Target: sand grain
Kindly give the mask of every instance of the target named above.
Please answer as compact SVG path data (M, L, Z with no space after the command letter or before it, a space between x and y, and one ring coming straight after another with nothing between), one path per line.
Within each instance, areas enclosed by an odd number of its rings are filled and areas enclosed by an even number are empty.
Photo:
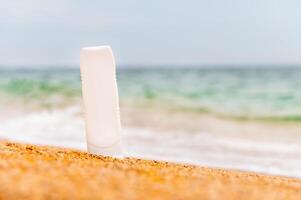
M301 199L301 180L281 177L260 175L252 173L239 172L185 165L181 165L168 163L128 158L121 160L108 157L95 156L83 152L59 148L28 145L24 144L17 144L4 141L0 143L0 199L144 199L246 199Z

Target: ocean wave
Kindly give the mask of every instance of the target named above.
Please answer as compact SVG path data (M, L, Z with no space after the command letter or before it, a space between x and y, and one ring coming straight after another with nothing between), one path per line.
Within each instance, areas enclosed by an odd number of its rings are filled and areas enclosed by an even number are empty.
M301 121L301 93L298 89L301 85L301 69L218 69L220 70L212 69L141 69L137 70L131 69L117 71L117 77L121 102L132 102L133 105L139 102L146 105L158 105L162 109L174 109L180 112L209 113L222 117L240 120L285 121ZM0 88L1 102L13 103L19 101L34 104L43 108L56 108L76 104L80 101L81 93L79 70L65 69L57 69L49 70L2 70L0 74Z

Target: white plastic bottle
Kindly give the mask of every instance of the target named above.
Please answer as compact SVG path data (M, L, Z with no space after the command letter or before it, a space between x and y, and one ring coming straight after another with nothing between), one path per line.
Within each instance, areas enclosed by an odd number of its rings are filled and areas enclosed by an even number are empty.
M110 46L98 46L96 47L86 47L81 50L80 59L80 64L82 84L82 90L84 106L87 146L88 152L95 154L122 157L121 144L121 136L120 132L121 130L119 110L118 90L117 89L116 77L115 60Z

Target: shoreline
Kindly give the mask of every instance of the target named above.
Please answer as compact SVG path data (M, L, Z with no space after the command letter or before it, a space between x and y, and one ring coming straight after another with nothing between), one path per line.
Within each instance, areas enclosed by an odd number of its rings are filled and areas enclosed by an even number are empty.
M126 128L142 128L157 132L174 132L172 131L189 133L206 132L215 135L224 135L232 137L252 139L274 140L278 141L280 137L283 141L301 141L301 137L300 133L301 129L300 123L291 121L277 121L255 120L241 120L225 117L218 116L208 113L201 113L187 112L171 108L163 108L159 105L153 104L147 105L143 103L136 103L124 101L120 101L120 110L122 126ZM41 108L37 105L24 103L18 103L8 106L1 106L0 109L1 113L0 118L0 122L12 121L15 119L20 119L24 116L42 113L53 113L71 109L77 110L75 115L83 119L82 105L80 101L77 103L56 108Z
M109 157L98 156L79 151L63 148L58 148L46 146L39 146L0 141L0 198L7 199L115 199L201 199L274 199L298 199L301 194L301 179L266 175L255 173L245 172L171 163L131 158L117 159Z
M132 105L131 103L121 102L121 118L123 126L128 127L138 127L147 128L156 131L181 131L194 133L197 132L207 132L213 134L222 134L237 137L244 137L258 139L265 139L269 140L274 138L273 136L282 138L285 140L290 140L295 141L296 139L301 140L300 132L301 130L300 123L289 121L280 121L282 122L259 120L239 120L231 118L226 118L217 116L207 113L201 113L185 112L172 109L161 109L158 105L149 106L138 104Z

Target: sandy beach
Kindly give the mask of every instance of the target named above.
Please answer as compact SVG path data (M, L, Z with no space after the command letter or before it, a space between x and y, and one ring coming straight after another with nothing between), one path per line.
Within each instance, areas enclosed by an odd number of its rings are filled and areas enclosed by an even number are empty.
M269 176L243 172L176 164L164 162L152 161L131 158L119 159L92 155L81 151L43 146L36 146L24 144L19 144L3 141L0 144L0 199L274 199L298 199L301 195L301 181L297 179L273 176Z

